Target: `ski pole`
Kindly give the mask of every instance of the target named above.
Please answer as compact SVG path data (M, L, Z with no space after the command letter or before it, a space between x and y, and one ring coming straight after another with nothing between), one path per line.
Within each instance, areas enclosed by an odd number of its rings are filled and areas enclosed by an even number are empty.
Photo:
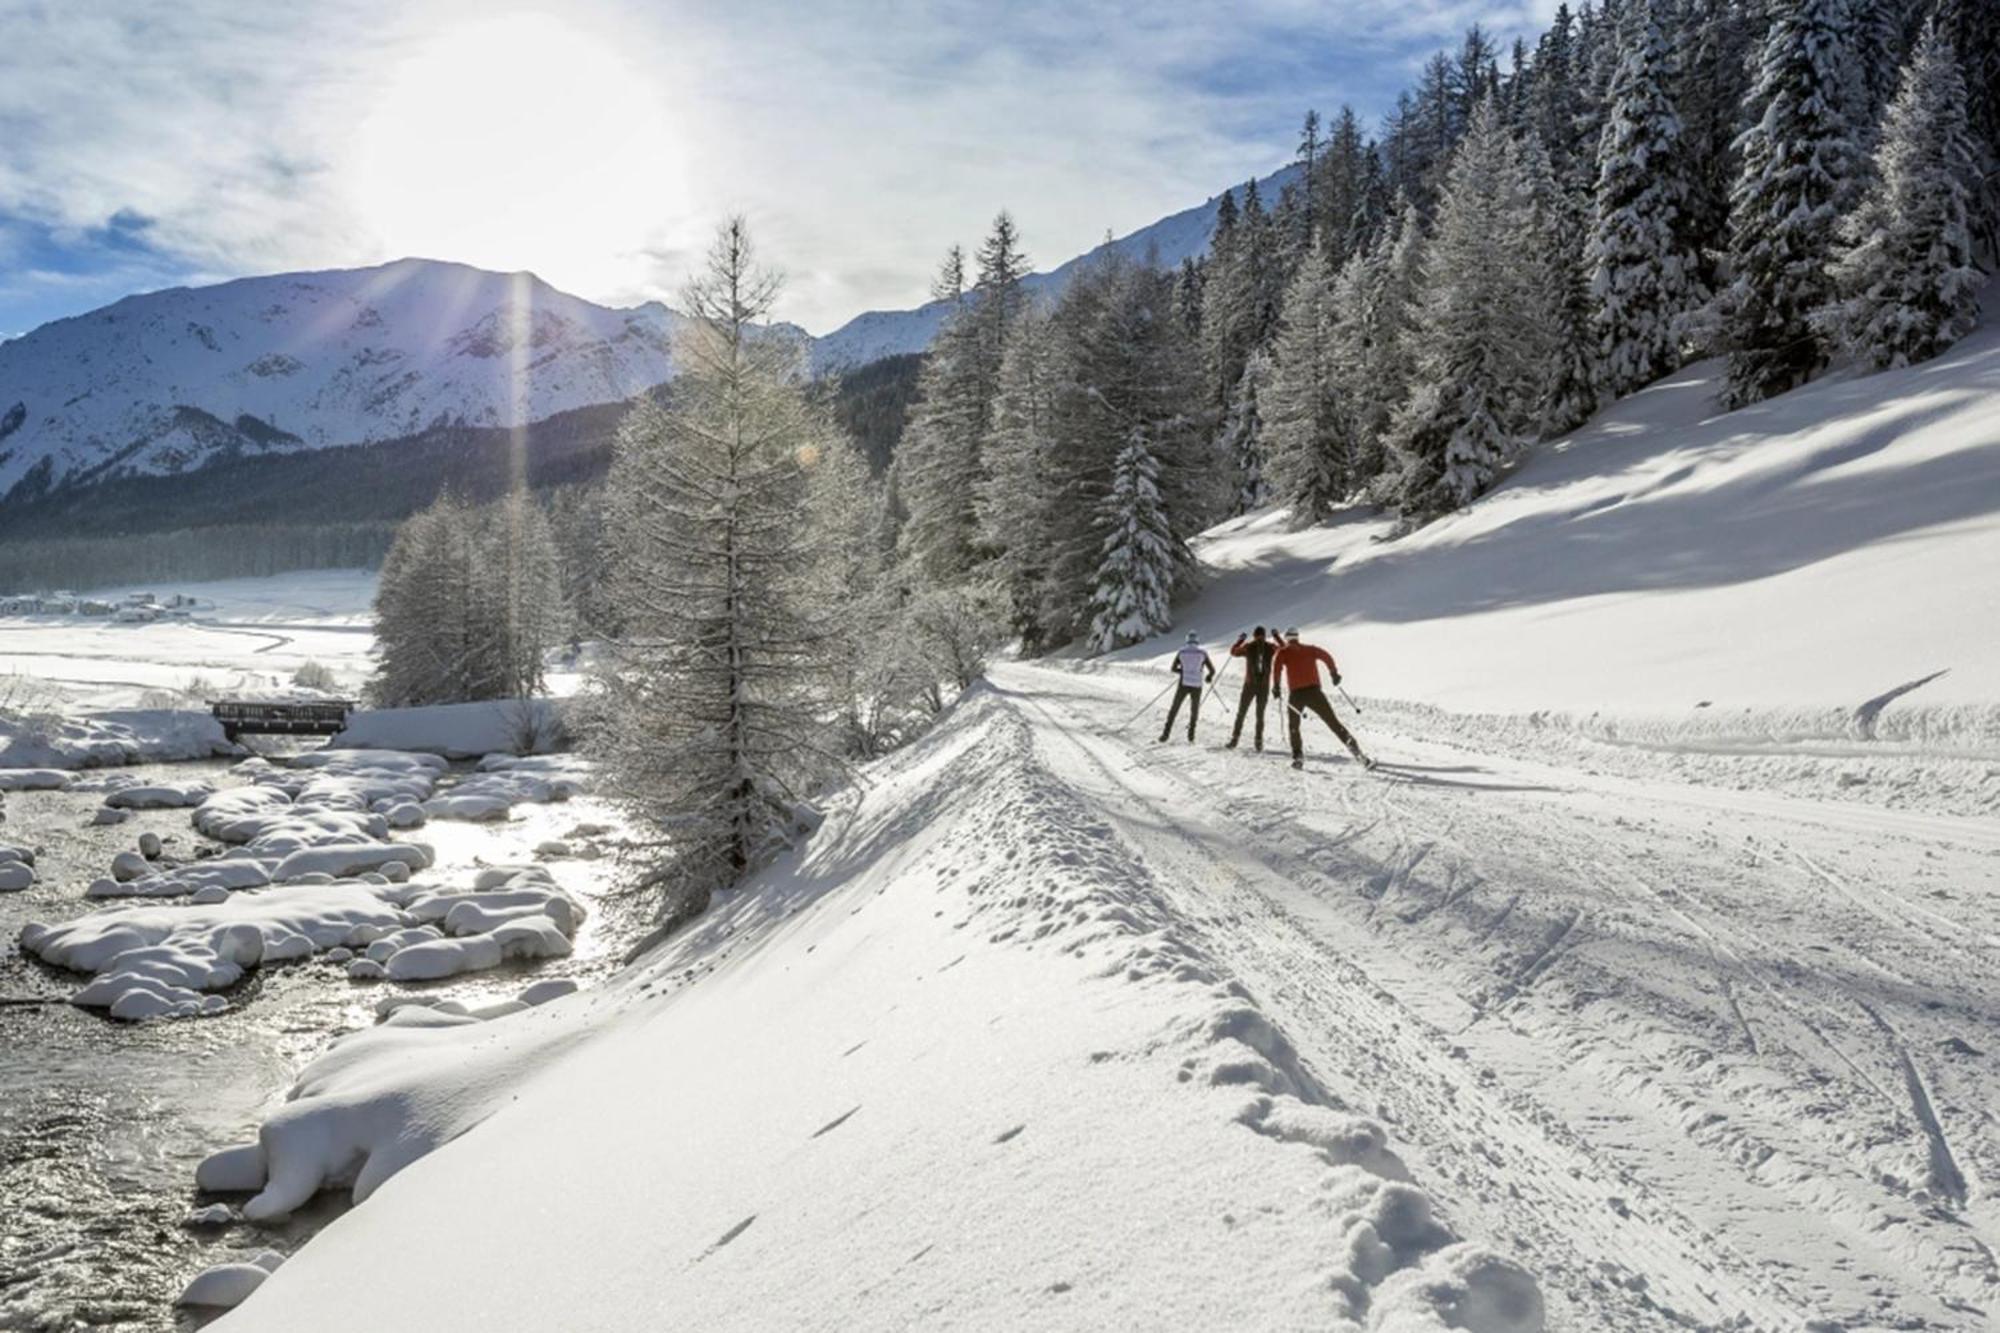
M1341 693L1348 704L1358 716L1363 711L1357 702L1347 693L1342 685L1336 684L1336 687Z
M1235 659L1231 657L1208 683L1208 692L1211 699L1215 701L1217 708L1224 707L1220 697L1215 690Z
M1166 693L1178 684L1178 674L1176 678L1163 688L1125 722L1114 730L1122 732L1152 709Z

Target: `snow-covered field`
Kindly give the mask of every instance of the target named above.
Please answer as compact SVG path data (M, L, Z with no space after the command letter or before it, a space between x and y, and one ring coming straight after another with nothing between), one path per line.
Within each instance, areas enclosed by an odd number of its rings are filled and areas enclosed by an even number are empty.
M1217 646L1251 623L1298 623L1337 652L1366 713L1339 702L1383 768L1363 774L1316 732L1302 774L1281 751L1220 750L1227 677L1197 747L1151 741L1168 639L1099 663L1004 664L922 743L870 769L805 848L599 990L483 1022L381 1027L335 1047L268 1123L262 1145L271 1179L364 1182L371 1197L278 1271L224 1327L629 1328L662 1317L703 1327L1142 1327L1568 1330L1987 1328L2000 1310L2000 1072L2000 726L2000 339L1986 331L1934 366L1865 379L1834 378L1756 410L1716 417L1710 366L1652 388L1536 458L1476 509L1392 544L1358 521L1294 536L1268 515L1214 533L1203 553L1218 573L1183 619Z
M372 669L374 570L337 570L199 583L169 583L91 592L107 601L122 601L127 592L180 593L198 600L191 618L130 624L70 615L0 617L0 706L17 694L20 704L67 712L139 707L152 695L183 692L200 685L217 692L271 691L289 687L298 668L310 660L331 669L341 690L357 691Z

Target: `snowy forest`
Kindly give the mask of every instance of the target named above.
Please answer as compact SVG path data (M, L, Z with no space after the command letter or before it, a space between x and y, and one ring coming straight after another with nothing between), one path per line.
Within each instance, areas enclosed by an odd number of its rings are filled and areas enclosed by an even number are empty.
M1882 369L1932 358L1973 327L1979 278L2000 245L2000 9L1984 0L1810 0L1772 4L1696 1L1561 9L1538 42L1501 53L1480 28L1432 60L1375 133L1350 109L1304 115L1291 182L1267 201L1254 182L1223 197L1208 254L1172 270L1109 256L1093 262L1048 304L1022 290L1030 267L1015 217L1003 210L975 251L947 254L932 294L951 305L888 459L855 444L788 340L763 333L779 294L740 218L726 224L681 305L692 320L671 391L630 410L601 491L475 507L446 499L404 526L380 582L380 702L516 697L536 689L540 656L567 634L600 641L592 733L620 794L662 837L653 874L681 919L809 822L809 800L847 765L908 740L1008 641L1030 656L1071 644L1106 652L1160 633L1197 575L1189 539L1221 520L1273 504L1307 527L1355 506L1393 514L1404 533L1481 496L1532 443L1568 433L1604 404L1704 356L1726 357L1726 409L1792 389L1838 359Z

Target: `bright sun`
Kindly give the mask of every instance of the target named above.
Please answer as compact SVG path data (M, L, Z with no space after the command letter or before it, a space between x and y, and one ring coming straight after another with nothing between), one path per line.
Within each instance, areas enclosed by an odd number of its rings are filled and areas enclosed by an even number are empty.
M635 254L685 213L684 163L660 90L608 43L547 13L529 12L471 22L431 36L392 71L384 89L361 113L349 178L358 215L390 254L452 259L499 270L532 269L554 282L589 294L610 291L635 275Z

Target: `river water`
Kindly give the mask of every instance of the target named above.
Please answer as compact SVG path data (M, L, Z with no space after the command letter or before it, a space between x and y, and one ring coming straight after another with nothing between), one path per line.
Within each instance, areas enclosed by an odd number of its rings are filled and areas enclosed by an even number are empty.
M289 1252L342 1210L345 1198L328 1197L282 1226L195 1230L183 1224L201 1199L192 1187L195 1167L211 1150L252 1139L265 1110L282 1099L298 1069L339 1036L375 1023L375 1003L386 994L410 991L480 1003L516 994L529 979L567 975L585 981L608 970L639 926L634 910L604 895L612 879L610 861L554 861L548 868L590 910L570 959L488 972L419 989L351 984L339 968L310 960L255 971L230 994L232 1010L212 1019L119 1024L61 1002L83 979L22 956L17 935L28 921L55 922L97 909L81 892L148 829L185 857L201 842L184 810L141 812L122 826L88 827L100 793L8 793L0 841L37 849L40 883L21 893L0 894L0 999L53 1002L0 1005L0 1331L193 1329L199 1321L173 1310L171 1300L194 1273L266 1248ZM476 865L529 861L536 846L585 822L615 824L606 808L580 798L557 806L520 806L504 825L433 824L410 835L437 849L436 875ZM137 767L134 775L234 784L225 761Z

